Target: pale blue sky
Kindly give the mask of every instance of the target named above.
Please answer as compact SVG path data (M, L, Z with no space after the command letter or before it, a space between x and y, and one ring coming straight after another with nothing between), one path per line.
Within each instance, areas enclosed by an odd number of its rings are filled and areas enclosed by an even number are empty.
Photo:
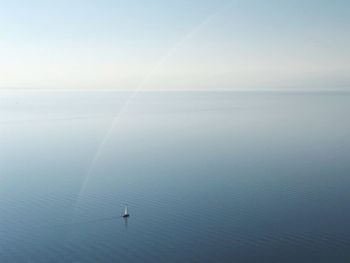
M350 1L286 1L268 0L264 1L190 0L165 1L155 0L146 1L78 0L62 1L39 0L26 1L22 0L0 1L0 88L105 88L134 89L141 85L146 89L244 89L307 88L350 88Z

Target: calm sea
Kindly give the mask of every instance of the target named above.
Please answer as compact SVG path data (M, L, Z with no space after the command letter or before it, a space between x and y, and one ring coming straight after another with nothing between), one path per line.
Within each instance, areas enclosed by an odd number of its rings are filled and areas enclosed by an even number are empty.
M350 92L174 92L142 92L134 96L127 92L95 91L0 91L0 263L42 263L177 262L219 262L338 263L350 262ZM126 203L131 216L125 221L121 216Z

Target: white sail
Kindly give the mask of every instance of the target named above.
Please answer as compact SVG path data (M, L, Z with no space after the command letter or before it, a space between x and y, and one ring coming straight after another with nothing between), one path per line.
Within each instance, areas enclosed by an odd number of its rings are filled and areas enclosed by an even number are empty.
M126 205L125 208L124 215L128 215L128 209Z

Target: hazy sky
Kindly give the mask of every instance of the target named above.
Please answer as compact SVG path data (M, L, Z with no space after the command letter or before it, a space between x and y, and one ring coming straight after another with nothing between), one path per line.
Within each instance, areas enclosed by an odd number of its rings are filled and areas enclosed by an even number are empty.
M0 1L0 88L106 88L133 89L140 85L146 89L196 89L201 88L212 89L305 88L350 88L350 1L346 0L289 1L277 0L252 1L204 0L178 0L174 1L156 0L141 1L83 0L18 0Z

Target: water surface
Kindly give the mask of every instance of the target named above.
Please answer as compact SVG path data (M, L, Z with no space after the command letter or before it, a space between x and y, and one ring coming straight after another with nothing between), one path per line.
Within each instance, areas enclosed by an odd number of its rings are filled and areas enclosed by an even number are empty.
M349 208L350 188L350 93L302 92L141 92L124 106L131 93L104 91L45 91L1 91L0 103L0 261L5 263L36 262L227 262L347 262L350 258L350 213ZM126 202L132 216L126 221L120 217ZM104 144L100 147L106 133L112 127Z

